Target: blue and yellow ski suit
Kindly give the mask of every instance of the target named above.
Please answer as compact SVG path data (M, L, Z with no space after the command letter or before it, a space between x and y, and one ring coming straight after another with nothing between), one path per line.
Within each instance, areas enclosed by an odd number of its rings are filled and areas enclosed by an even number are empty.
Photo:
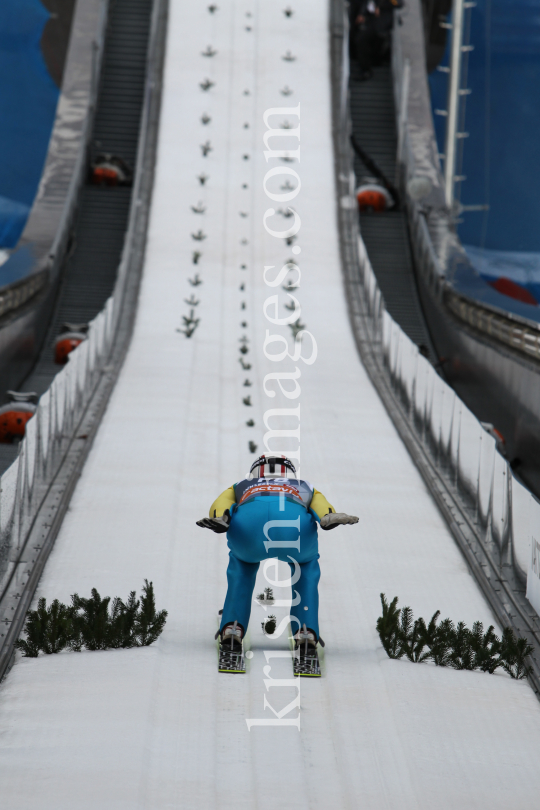
M319 636L318 615L318 584L320 576L317 525L323 516L335 510L323 495L304 480L280 478L243 479L224 491L210 507L209 517L221 517L227 509L231 516L227 537L230 558L227 572L228 588L222 616L221 628L231 622L238 621L246 631L249 621L253 591L260 562L273 558L289 563L292 575L297 569L296 562L300 567L300 577L293 587L293 603L290 610L292 628L294 633L304 624Z

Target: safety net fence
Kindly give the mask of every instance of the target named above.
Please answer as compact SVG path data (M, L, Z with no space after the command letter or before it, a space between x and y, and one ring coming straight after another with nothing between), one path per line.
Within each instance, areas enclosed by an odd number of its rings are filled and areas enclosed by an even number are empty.
M154 0L147 58L147 76L129 221L114 290L103 309L90 324L86 339L69 354L67 363L41 397L35 414L27 423L17 458L0 479L0 678L4 675L13 657L13 645L19 634L49 552L53 544L71 495L125 356L133 324L143 260L156 150L168 0Z
M331 13L334 145L336 160L336 179L343 272L350 316L360 356L385 405L447 521L473 573L502 626L511 627L540 650L538 619L540 612L540 503L513 473L492 426L484 427L386 310L385 303L359 229L350 134L351 128L348 104L348 21L342 0L332 0ZM408 190L419 169L411 147L407 115L407 97L417 92L412 74L400 51L400 25L394 26L393 65L402 203L415 214L408 219L416 263L420 258L435 290L443 294L444 281L426 223ZM537 692L540 688L540 670L533 652L530 679Z

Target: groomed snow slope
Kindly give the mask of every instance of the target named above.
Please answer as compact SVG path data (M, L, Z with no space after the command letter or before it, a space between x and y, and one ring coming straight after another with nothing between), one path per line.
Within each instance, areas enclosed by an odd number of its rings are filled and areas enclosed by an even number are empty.
M264 0L228 0L212 15L204 3L172 0L159 154L145 272L135 333L127 360L37 594L67 600L74 591L126 596L147 577L155 583L158 605L170 611L165 631L154 647L124 651L72 653L18 660L0 690L0 792L5 810L164 810L168 808L284 808L442 809L457 808L524 809L536 806L540 782L540 706L526 682L388 660L375 631L381 590L428 618L437 609L457 620L493 622L492 616L360 364L350 332L341 282L336 228L330 120L327 9L324 1L295 3L292 19L284 16L281 4ZM271 407L295 407L300 402L302 473L341 510L361 515L359 525L321 534L321 632L327 643L321 681L301 681L300 727L247 727L246 719L275 718L263 697L278 711L296 698L296 686L274 686L265 693L265 650L288 650L286 637L270 641L260 631L263 609L254 604L250 634L253 656L246 676L218 675L214 636L225 590L226 540L194 525L217 494L248 471L250 439L263 451L263 413ZM295 369L292 362L271 363L263 355L264 330L290 335L289 327L272 327L262 315L263 300L279 291L281 317L286 294L263 284L263 265L281 267L292 250L263 230L262 216L271 203L262 190L263 176L272 165L296 169L303 185L293 204L303 221L298 235L301 318L318 342L318 357L311 367L299 361L301 396L295 401L265 396L262 377L271 371ZM264 161L262 116L266 108L301 104L301 162ZM190 340L178 331L193 293L200 324ZM291 660L272 658L271 678L291 678ZM239 363L242 335L249 340L245 371ZM277 230L292 222L278 214L267 222ZM271 120L276 125L297 120L286 113ZM267 186L277 192L286 178L276 177ZM200 55L209 43L219 52L211 58ZM204 92L198 85L207 77L216 84ZM213 150L204 158L200 145L209 140ZM207 235L201 243L190 236L200 229ZM197 271L204 284L189 286ZM201 200L206 213L191 212ZM192 251L203 253L195 267ZM289 49L296 61L281 59ZM201 187L197 174L210 178Z

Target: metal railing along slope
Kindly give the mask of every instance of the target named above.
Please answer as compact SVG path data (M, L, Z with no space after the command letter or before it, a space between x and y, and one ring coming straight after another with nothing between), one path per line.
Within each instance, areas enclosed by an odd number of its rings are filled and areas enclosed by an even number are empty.
M449 526L470 568L500 624L527 638L533 646L530 681L538 695L540 691L540 600L539 558L533 554L540 546L536 539L540 525L540 504L515 478L507 461L497 450L496 441L439 375L388 313L358 228L358 216L354 190L353 159L349 143L350 125L346 106L348 71L343 69L348 54L348 23L341 0L332 0L331 9L333 116L339 229L345 289L353 332L362 361L387 410ZM408 146L400 140L400 149Z
M91 323L88 338L70 356L69 363L55 378L49 389L41 398L36 414L28 423L17 459L0 479L0 678L5 674L13 657L13 646L21 631L25 617L49 553L53 545L71 496L127 351L133 324L142 269L155 161L168 4L167 0L154 0L148 52L145 93L128 230L114 291L103 310Z

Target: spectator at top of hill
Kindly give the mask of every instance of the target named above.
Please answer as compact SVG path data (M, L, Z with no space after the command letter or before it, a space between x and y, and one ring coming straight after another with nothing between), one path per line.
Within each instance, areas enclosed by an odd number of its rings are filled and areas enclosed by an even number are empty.
M400 8L403 4L403 0L352 0L349 6L350 36L350 55L352 60L358 63L360 71L358 78L362 81L371 78L373 66L383 64L389 59L390 51L390 35L393 25L393 13L395 8Z

